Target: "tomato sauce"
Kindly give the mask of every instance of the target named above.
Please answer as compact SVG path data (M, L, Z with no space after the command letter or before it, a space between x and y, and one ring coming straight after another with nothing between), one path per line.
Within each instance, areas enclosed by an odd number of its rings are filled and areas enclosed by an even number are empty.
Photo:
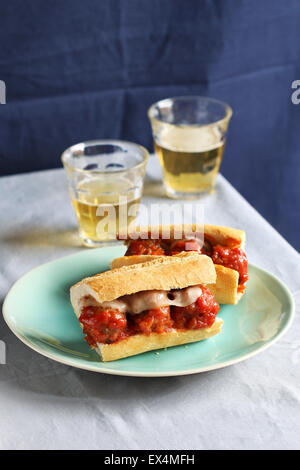
M213 325L216 316L220 309L219 304L215 301L212 293L206 288L202 286L202 295L192 304L185 307L176 307L176 306L172 308L172 314L173 324L175 328L180 329L197 329L201 328L210 327Z
M91 347L95 346L99 343L111 344L127 338L133 335L140 334L149 335L154 332L160 334L170 331L174 328L179 329L198 329L212 326L220 307L214 300L213 296L207 288L201 286L202 292L200 297L192 304L186 307L165 306L160 308L147 310L137 315L125 314L116 309L111 309L105 310L100 307L91 306L83 307L79 320L82 325L86 340Z
M86 339L90 346L96 346L96 342L109 344L126 338L129 334L127 326L127 319L126 314L122 313L118 310L104 310L99 307L89 306L91 307L83 307L81 313L79 320L83 327L83 331L86 336Z
M162 246L161 240L154 240L149 239L145 240L131 240L128 246L128 248L124 256L141 255L165 255L165 251L163 247Z
M137 315L129 315L130 320L131 331L134 333L139 333L149 335L154 332L157 333L162 333L170 330L173 326L172 320L170 314L170 306L167 306L155 309L151 309Z
M183 251L195 251L199 253L200 255L202 252L201 246L199 242L200 241L194 240L196 239L193 239L189 240L180 240L176 241L171 245L170 249L167 254L171 256L179 253Z
M219 245L215 245L213 249L212 259L215 264L221 265L228 268L236 270L239 274L239 285L244 285L248 279L248 263L247 258L244 252L241 248L229 248Z
M172 256L178 254L183 251L194 251L211 257L214 263L235 270L239 273L239 284L238 291L243 292L245 288L245 284L248 279L248 261L245 253L241 248L218 245L213 246L209 240L205 238L204 242L202 247L199 241L195 239L181 240L170 242L159 240L130 240L125 256L134 255L167 255Z

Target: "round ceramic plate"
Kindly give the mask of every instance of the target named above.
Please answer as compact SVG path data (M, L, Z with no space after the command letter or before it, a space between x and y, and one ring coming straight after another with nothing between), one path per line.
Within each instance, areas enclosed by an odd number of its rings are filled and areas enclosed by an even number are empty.
M99 356L89 348L83 337L83 333L69 300L69 288L84 277L109 269L109 263L113 258L124 255L124 245L83 251L37 267L25 275L16 282L6 297L3 308L4 318L10 328L20 340L37 352L59 362L72 366L92 371L111 374L134 376L167 376L191 374L224 367L246 359L267 348L284 334L291 324L294 313L294 301L289 289L278 279L269 273L253 265L249 265L249 279L246 293L237 306L226 305L222 306L219 315L224 321L221 334L201 342L169 348L165 350L153 351L116 361L104 363L99 360Z

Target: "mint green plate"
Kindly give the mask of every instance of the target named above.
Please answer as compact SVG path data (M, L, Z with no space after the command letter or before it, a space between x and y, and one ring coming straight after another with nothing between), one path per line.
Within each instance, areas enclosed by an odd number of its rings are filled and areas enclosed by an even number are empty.
M269 273L253 265L249 265L249 279L246 293L237 306L222 306L219 315L224 321L223 329L220 335L201 342L170 348L166 350L153 351L112 362L102 363L96 353L90 349L84 340L81 328L76 318L69 300L69 287L84 277L107 270L112 259L124 254L124 245L83 251L37 267L25 275L16 282L6 297L3 308L4 319L17 337L27 345L41 354L59 362L86 370L111 374L133 376L169 376L191 374L224 367L246 359L267 348L284 334L291 324L294 314L294 301L289 289L278 279Z

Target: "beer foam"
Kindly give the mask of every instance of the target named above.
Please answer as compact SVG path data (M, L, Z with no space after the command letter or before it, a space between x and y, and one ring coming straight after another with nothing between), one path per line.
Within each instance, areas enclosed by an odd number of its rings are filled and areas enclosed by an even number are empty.
M202 126L177 126L163 126L158 137L157 143L161 146L172 151L187 152L199 152L208 151L220 147L223 143L221 130L216 126L212 127Z

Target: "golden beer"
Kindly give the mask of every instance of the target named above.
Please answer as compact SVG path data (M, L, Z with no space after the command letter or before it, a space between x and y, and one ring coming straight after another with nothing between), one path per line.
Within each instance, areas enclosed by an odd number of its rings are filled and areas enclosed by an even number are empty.
M159 158L163 172L164 183L169 194L172 196L172 193L198 194L204 192L213 192L224 149L224 142L216 132L209 128L175 128L165 130L161 135L160 142L154 141L155 151Z
M232 109L226 103L206 97L196 96L183 96L164 99L153 104L148 111L148 115L152 128L155 151L160 161L163 174L163 180L167 195L173 198L191 199L200 197L204 193L213 193L224 150L228 124L232 114Z
M95 140L86 142L81 142L70 147L64 151L61 158L66 171L68 181L70 197L77 216L79 228L79 235L83 244L89 247L102 246L106 242L119 244L119 239L126 238L129 226L134 224L143 190L144 177L149 154L145 148L134 143L117 140Z
M224 145L222 143L215 148L206 151L196 152L183 152L164 148L155 143L155 150L158 156L163 169L165 185L175 191L188 193L205 192L212 192L219 169L224 149Z
M77 199L71 199L78 219L80 235L83 239L87 239L95 241L107 241L116 239L120 230L125 229L136 217L141 196L130 190L132 186L127 180L120 180L118 184L114 189L109 182L100 181L96 178L81 182L78 187L77 192Z

